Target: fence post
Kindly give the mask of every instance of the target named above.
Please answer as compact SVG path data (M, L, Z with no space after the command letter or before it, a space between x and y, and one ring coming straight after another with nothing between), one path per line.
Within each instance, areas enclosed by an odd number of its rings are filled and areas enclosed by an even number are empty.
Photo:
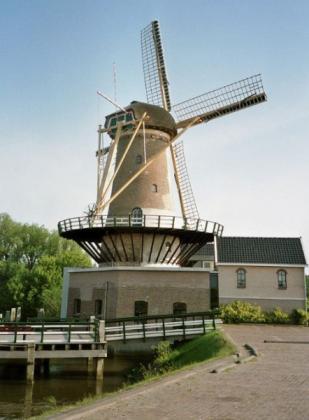
M145 325L145 321L142 321L143 329L143 340L146 341L146 336Z
M165 341L166 338L165 325L165 321L163 317L162 319L162 323L163 333L163 337Z
M123 321L123 342L126 343L126 334L125 325L125 321Z
M185 340L186 335L185 328L185 320L183 316L182 320L183 330L183 337Z
M14 336L14 343L18 342L17 341L17 331L18 327L17 323L15 323Z
M99 342L101 343L105 341L105 321L103 320L99 320Z
M203 333L206 334L205 321L205 317L203 314L202 318L203 326Z
M16 320L16 308L11 308L10 316L10 320L11 322L15 322Z
M212 318L213 324L213 329L216 330L216 328L215 315L216 314L212 313L213 319Z
M69 322L68 333L68 343L72 342L71 341L71 322Z
M42 321L41 330L41 340L40 340L42 344L44 341L44 321Z

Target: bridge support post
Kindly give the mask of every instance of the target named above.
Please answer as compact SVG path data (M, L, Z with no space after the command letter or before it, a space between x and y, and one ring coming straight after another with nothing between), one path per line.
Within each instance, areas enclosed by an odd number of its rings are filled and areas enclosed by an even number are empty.
M30 418L31 416L32 407L33 395L33 382L31 383L29 383L26 385L24 403L24 418Z
M100 320L99 323L99 342L101 343L105 341L105 322L104 320Z
M27 370L26 375L27 383L28 383L32 384L34 381L34 377L35 357L35 343L29 343L27 349Z
M97 383L99 382L103 382L104 370L104 358L102 357L98 357L96 360L96 377ZM99 334L99 343L104 343L105 341L105 322L104 320L100 320L99 323L98 336Z
M92 357L88 357L87 362L88 374L91 374L93 372L94 368L94 358Z
M96 370L96 380L99 381L103 382L104 370L104 358L102 357L98 358L97 357Z

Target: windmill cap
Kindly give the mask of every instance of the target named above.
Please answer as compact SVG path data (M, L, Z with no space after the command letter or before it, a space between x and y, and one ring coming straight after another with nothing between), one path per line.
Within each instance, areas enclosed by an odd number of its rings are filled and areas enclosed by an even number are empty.
M168 111L161 107L147 103L136 101L132 101L129 105L125 107L125 111L132 111L136 120L141 119L144 113L147 112L147 118L145 122L146 129L147 128L157 129L168 133L173 136L177 134L176 123L173 117ZM124 112L120 111L106 116L106 121L110 119L111 117L119 115Z

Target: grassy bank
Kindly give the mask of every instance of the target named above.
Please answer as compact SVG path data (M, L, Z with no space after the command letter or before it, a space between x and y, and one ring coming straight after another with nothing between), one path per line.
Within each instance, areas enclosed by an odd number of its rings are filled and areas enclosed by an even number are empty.
M128 388L133 388L142 384L172 373L178 370L206 361L210 361L228 356L236 352L236 350L233 344L229 342L222 332L218 331L214 331L195 339L179 345L175 348L171 347L168 342L163 342L159 343L155 350L155 355L154 359L149 365L145 366L141 365L138 369L134 369L128 377L128 380L121 390L111 394L109 396ZM90 404L104 398L104 395L100 396L88 397L87 398L74 404L67 406L56 407L50 411L42 414L39 418L44 418L49 415Z
M153 361L146 366L141 365L138 369L133 369L128 378L128 384L135 383L155 378L197 363L203 362L225 357L234 353L236 349L226 338L221 331L214 331L182 344L174 348L166 341L159 343L155 350L155 356Z

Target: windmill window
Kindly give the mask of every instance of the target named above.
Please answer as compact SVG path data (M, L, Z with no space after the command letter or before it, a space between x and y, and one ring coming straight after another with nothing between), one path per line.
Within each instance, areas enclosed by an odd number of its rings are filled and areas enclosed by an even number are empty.
M176 302L174 303L173 304L173 315L177 315L186 314L187 310L187 306L186 303L182 302Z
M142 226L143 218L143 212L141 208L137 208L137 207L132 210L131 219L132 226Z
M132 113L127 113L126 115L126 119L127 123L128 121L132 121L133 120L133 116Z
M81 299L74 299L73 306L73 315L80 315L81 311Z
M157 193L158 192L158 188L157 184L152 184L152 192Z
M278 288L281 289L287 289L287 274L285 270L280 270L277 272Z
M136 164L141 164L142 162L142 155L138 154L136 157Z
M246 271L243 269L238 269L237 272L237 288L246 288Z
M144 301L135 301L134 308L134 315L137 316L147 316L148 312L148 302Z
M132 211L132 217L135 218L142 218L143 214L143 212L141 208L136 207L136 209L135 207Z
M95 315L98 316L102 315L102 308L103 306L102 301L101 299L97 299L96 301L95 299Z
M117 118L112 118L110 124L110 126L115 126L117 121Z

